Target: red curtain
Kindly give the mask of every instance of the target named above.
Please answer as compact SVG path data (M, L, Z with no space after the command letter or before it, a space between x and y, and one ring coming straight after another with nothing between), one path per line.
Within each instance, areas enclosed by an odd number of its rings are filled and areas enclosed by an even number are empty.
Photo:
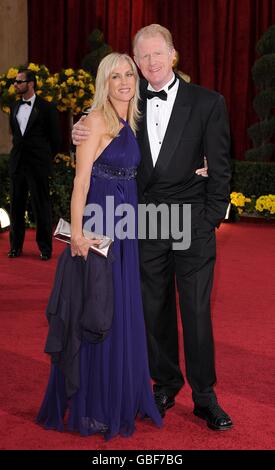
M89 33L95 28L103 29L106 40L114 50L131 53L131 39L138 29L150 23L159 23L169 28L173 35L176 48L180 56L179 68L190 75L193 82L218 91L225 96L229 111L232 133L232 153L235 158L243 159L245 150L251 146L247 134L247 127L257 120L252 107L252 102L255 92L251 75L251 69L256 57L255 47L258 39L275 20L275 0L38 0L29 0L29 60L47 65L51 71L57 71L64 67L79 67L84 56L89 50L87 40Z

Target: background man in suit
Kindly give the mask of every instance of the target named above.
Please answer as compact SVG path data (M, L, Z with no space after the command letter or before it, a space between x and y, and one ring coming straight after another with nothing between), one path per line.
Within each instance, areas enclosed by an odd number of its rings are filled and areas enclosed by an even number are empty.
M210 299L215 259L215 230L225 215L228 203L230 175L229 151L230 139L228 120L224 100L220 94L186 82L173 73L173 64L175 53L171 33L164 27L154 24L138 30L133 43L135 60L146 80L141 83L141 109L142 117L139 128L138 137L142 158L138 171L139 202L147 204L180 204L191 204L191 247L185 250L173 251L173 239L148 239L140 241L140 256L143 302L148 341L148 349L151 375L155 383L154 388L155 399L162 417L175 403L175 397L185 382L179 364L175 277L177 284L183 328L187 379L192 389L195 415L207 421L207 425L214 430L225 430L232 427L232 420L219 405L213 388L216 378L214 360L214 351L210 307ZM75 125L73 132L74 143L79 143L85 136L85 128L80 123ZM203 166L204 155L208 161L208 178L203 178L195 169Z
M25 236L25 212L29 190L36 223L36 240L41 253L40 258L45 261L51 258L52 250L52 229L51 204L49 190L49 177L52 172L52 158L58 152L61 142L61 136L58 113L54 105L45 101L35 94L36 78L33 71L26 69L20 69L14 83L17 94L22 98L11 107L10 118L10 126L13 136L13 145L10 155L11 197L11 214L10 247L9 257L14 258L21 255Z

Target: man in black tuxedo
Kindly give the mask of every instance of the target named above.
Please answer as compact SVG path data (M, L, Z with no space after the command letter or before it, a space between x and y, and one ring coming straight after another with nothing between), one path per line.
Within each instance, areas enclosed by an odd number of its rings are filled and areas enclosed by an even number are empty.
M215 430L224 430L232 427L232 421L219 405L213 388L216 378L214 362L214 352L210 308L210 299L215 259L215 229L224 218L228 204L230 173L229 151L230 147L230 134L224 98L217 93L185 82L174 74L172 67L175 51L170 32L159 25L150 25L137 32L133 43L135 60L147 82L141 86L141 102L142 120L138 136L142 157L138 172L139 202L149 204L191 204L191 247L185 250L173 250L173 239L141 240L141 272L144 310L148 341L151 376L155 380L154 389L156 402L162 415L175 404L175 397L183 385L184 381L179 365L175 280L177 285L184 336L185 357L187 378L192 389L195 415L206 420L209 427ZM208 179L196 174L195 169L202 166L204 155L208 161Z
M206 421L212 430L226 430L232 427L232 420L219 405L213 388L216 378L214 360L214 351L210 307L210 296L212 287L215 258L215 229L225 216L229 198L230 166L229 156L230 136L226 108L223 97L217 93L186 82L174 74L172 67L175 55L171 33L164 27L154 24L139 30L134 39L134 58L146 81L141 82L141 109L142 116L137 137L142 157L137 176L140 204L166 204L170 210L172 204L191 204L191 246L184 250L174 250L173 237L140 240L140 259L143 301L151 376L155 383L154 388L155 401L162 416L175 404L175 397L184 384L184 379L179 366L178 337L175 278L177 284L184 335L185 358L187 379L192 389L195 415ZM86 138L87 130L80 122L73 128L73 140L76 145ZM204 178L196 169L203 167L204 155L208 161L208 178Z
M29 190L36 223L36 240L41 253L40 258L45 261L51 259L52 249L52 228L51 205L49 189L49 177L52 172L52 158L59 150L61 142L61 134L58 113L54 105L42 99L35 94L36 84L36 78L33 71L26 69L20 69L14 83L16 92L21 98L10 108L10 126L13 137L13 145L10 155L11 197L11 214L10 247L9 258L16 258L22 254L25 232L25 212Z

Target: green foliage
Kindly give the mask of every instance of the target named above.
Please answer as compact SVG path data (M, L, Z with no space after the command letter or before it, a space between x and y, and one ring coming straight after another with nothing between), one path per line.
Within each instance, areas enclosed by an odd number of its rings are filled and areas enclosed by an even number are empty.
M254 109L259 117L260 121L248 128L248 134L252 141L254 148L247 151L244 157L248 160L263 161L270 161L275 151L275 145L271 142L275 133L275 121L273 113L275 105L275 24L268 29L259 40L256 47L257 51L262 57L258 58L252 68L252 76L255 83L259 90L259 94L255 98L253 102Z
M93 75L96 76L99 64L103 58L107 55L112 52L112 48L104 42L104 36L102 31L98 29L94 29L89 36L88 40L91 50L91 52L84 57L82 61L82 67Z
M271 85L272 79L275 79L275 53L265 55L257 60L252 68L252 76L255 84L261 88L265 88Z
M260 119L263 120L268 117L269 113L270 113L270 109L275 107L275 89L267 88L269 89L264 90L258 94L255 98L253 102L253 106Z
M268 119L264 120L259 123L252 126L248 129L248 133L253 142L254 146L259 148L261 144L264 143L270 139L275 132L275 116L273 116L268 120Z
M232 165L233 174L231 184L231 191L240 192L250 197L252 196L259 197L266 194L275 194L275 163L263 162L253 162L233 160Z
M267 54L271 53L275 51L275 25L272 25L262 36L258 42L256 48L258 54L261 55Z
M275 148L275 144L272 143L268 143L263 146L248 150L245 154L245 156L246 160L250 161L254 161L263 162L271 160L272 155L274 154Z
M71 162L71 158L68 156L62 154L58 154L55 158L54 163L54 173L51 179L50 184L50 189L52 201L53 215L53 221L55 225L61 216L63 218L66 220L70 220L70 202L73 185L74 173L74 166Z

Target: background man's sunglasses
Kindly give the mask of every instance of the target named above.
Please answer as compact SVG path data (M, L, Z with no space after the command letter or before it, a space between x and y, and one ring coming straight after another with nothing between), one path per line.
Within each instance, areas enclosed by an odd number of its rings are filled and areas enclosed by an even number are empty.
M31 81L29 80L14 80L14 83L18 84L27 83Z

